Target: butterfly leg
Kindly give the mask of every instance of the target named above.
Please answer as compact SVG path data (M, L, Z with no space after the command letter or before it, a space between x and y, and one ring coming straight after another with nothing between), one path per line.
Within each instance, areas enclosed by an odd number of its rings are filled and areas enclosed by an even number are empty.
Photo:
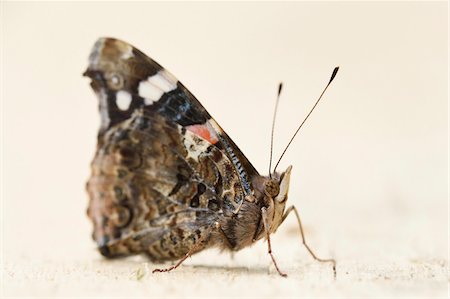
M262 219L265 231L268 244L268 252L270 255L273 263L276 269L280 276L285 277L288 275L282 272L281 272L272 253L270 237L270 229L268 223L267 217L267 213L266 208L263 207L261 210L262 212Z
M163 269L158 268L153 270L152 273L159 272L169 272L175 269L183 263L187 258L191 256L191 255L194 251L192 248L187 254L174 265L170 267L166 268L161 268Z
M312 257L316 260L320 262L328 262L332 264L334 276L336 279L336 261L333 259L324 259L318 258L310 248L306 242L301 220L298 212L295 206L290 206L285 212L282 219L282 223L286 219L289 214L293 211L296 216L301 235L303 245L304 245Z

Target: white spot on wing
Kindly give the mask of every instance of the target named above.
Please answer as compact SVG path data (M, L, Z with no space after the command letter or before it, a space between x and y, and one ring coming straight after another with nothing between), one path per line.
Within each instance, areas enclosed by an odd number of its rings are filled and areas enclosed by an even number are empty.
M173 81L170 75L167 71L163 70L162 70L157 73L157 74L153 76L148 78L148 81L152 84L156 86L165 92L168 92L172 90L176 89L176 81L177 80Z
M184 136L184 144L187 150L187 158L191 158L197 161L200 155L201 154L205 152L210 144L210 143L198 137L193 133L189 132L191 131L186 131L186 132Z
M171 74L164 70L160 70L158 73L148 78L144 81L139 82L138 91L139 96L145 99L145 104L149 105L156 101L158 101L164 93L169 92L177 88L177 81Z
M147 105L149 105L156 101L160 99L160 98L164 93L164 91L159 88L151 83L147 80L146 81L142 81L139 83L138 90L138 94L143 98L144 98L146 106Z
M126 91L121 90L117 92L116 97L116 104L120 110L124 110L122 111L128 110L132 100L132 98L131 94Z

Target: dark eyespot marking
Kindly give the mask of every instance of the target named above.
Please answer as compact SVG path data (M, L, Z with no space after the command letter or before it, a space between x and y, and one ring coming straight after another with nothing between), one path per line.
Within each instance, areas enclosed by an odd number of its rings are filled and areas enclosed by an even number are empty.
M188 182L188 178L182 174L180 173L178 173L176 177L177 177L177 182L173 189L172 190L169 194L169 196L171 196L175 194L179 191L182 186Z
M131 208L129 206L125 205L121 205L116 208L116 213L117 213L116 217L117 217L116 221L116 225L118 228L122 228L127 226L131 223L133 216L133 212Z
M213 198L208 201L208 208L214 211L218 211L220 208L220 203L217 199Z
M201 182L198 186L198 194L200 194L200 195L204 193L206 190L206 186L202 183Z
M203 183L199 183L197 188L197 192L191 200L190 205L191 207L195 208L199 206L200 204L200 196L206 191L206 187Z

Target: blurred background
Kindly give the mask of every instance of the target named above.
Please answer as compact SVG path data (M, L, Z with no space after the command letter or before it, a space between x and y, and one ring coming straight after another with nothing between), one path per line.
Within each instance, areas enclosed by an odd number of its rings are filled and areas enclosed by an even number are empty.
M4 296L196 296L346 296L381 297L412 296L446 296L448 284L448 2L372 2L146 3L25 3L1 2L2 197L2 290ZM299 209L310 245L319 256L337 258L339 276L333 281L329 266L315 263L301 245L295 218L289 219L273 237L273 249L281 268L291 275L287 280L277 277L263 242L234 255L210 251L193 256L180 269L168 275L153 275L148 272L154 267L141 257L105 262L96 251L86 213L88 199L85 189L95 148L99 118L96 98L89 86L89 80L82 77L90 50L97 38L109 35L127 41L160 63L182 81L233 139L261 174L267 174L270 143L270 127L278 83L282 81L284 85L275 132L275 159L279 156L296 128L306 115L327 82L334 67L340 65L340 71L324 98L306 124L281 163L280 170L293 165L289 202Z

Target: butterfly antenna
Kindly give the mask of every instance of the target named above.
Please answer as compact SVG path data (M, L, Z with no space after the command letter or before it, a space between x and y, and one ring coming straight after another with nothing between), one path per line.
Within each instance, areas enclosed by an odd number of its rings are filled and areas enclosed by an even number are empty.
M331 83L334 79L339 69L339 67L335 67L328 83L324 89L323 90L320 96L301 124L300 125L295 132L287 145L281 155L276 165L275 164L274 173L287 150L296 136L297 134L304 124L315 108L318 104L324 94Z
M270 154L269 167L269 175L270 179L272 178L271 176L271 172L273 153L273 147L274 133L275 123L278 107L280 96L282 90L283 84L281 81L279 84L277 97L274 111L272 123L271 134Z

